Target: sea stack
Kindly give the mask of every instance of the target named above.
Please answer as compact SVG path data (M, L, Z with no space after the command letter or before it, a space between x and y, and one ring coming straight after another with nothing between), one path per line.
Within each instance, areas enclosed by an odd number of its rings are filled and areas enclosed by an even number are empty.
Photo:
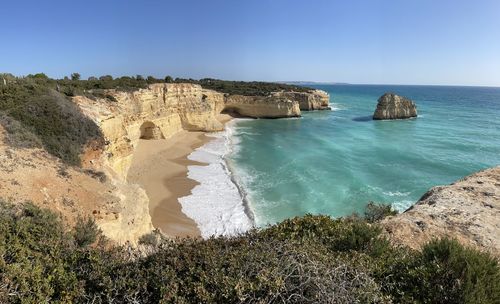
M415 103L409 99L405 97L397 95L393 93L386 93L378 99L378 104L373 116L374 121L375 120L407 119L410 118L417 117L417 109Z

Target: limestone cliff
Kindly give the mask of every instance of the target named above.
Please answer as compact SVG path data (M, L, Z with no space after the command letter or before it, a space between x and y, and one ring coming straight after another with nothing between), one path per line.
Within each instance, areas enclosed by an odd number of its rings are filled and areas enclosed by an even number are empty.
M417 109L415 103L409 99L392 93L386 93L379 98L377 106L373 116L374 121L375 120L406 119L409 118L417 117Z
M400 215L384 219L382 223L388 236L395 242L405 244L417 248L433 238L447 236L456 238L465 244L489 251L500 257L500 166L470 175L448 186L440 186L430 189L416 204Z
M125 179L131 160L134 148L140 138L167 138L181 130L198 131L218 131L223 129L222 124L216 119L215 105L203 97L201 86L189 84L152 84L149 88L131 92L124 92L113 90L107 92L116 102L103 99L93 100L82 96L74 97L75 101L85 113L95 121L101 129L106 140L105 161L119 176Z
M224 111L231 113L236 113L242 116L256 118L276 118L295 117L299 117L301 114L298 102L295 100L288 99L280 96L252 96L230 95L225 97L224 104Z
M140 236L153 230L148 208L148 199L144 191L137 186L127 184L111 175L106 176L101 172L93 169L100 169L100 164L94 159L93 164L89 163L86 169L66 166L59 160L40 148L18 148L10 147L6 142L6 132L0 125L0 186L1 198L16 203L30 201L44 208L48 208L61 215L63 220L69 226L73 226L78 216L88 216L93 217L106 236L119 243L124 243L128 241L135 244Z
M294 100L298 102L300 110L304 111L323 110L330 110L329 101L329 95L325 91L319 90L315 90L310 92L277 92L272 95L278 97L285 98L290 100Z
M296 117L301 116L301 107L309 110L325 108L328 103L328 96L325 92L317 90L310 93L298 92L280 92L265 96L252 96L230 95L204 89L200 86L195 84L162 84L152 84L148 88L130 92L124 92L113 90L106 91L117 102L112 102L106 99L93 100L82 96L73 98L81 109L99 125L106 139L105 162L120 176L125 178L129 167L134 148L140 138L167 138L181 130L198 131L218 131L223 129L222 124L215 118L222 112L227 112L246 117L259 118L273 118Z

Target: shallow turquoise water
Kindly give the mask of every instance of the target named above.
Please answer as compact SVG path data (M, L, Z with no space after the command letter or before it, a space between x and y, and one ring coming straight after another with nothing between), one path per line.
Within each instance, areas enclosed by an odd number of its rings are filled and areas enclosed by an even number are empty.
M432 186L449 183L475 171L500 164L500 88L420 86L329 85L316 87L329 92L335 111L307 112L299 119L265 120L247 120L236 123L234 136L239 144L228 160L238 182L247 194L247 198L259 226L307 213L341 216L363 211L367 201L384 202L404 211ZM409 97L417 103L419 114L418 119L393 121L371 121L378 97L388 91Z

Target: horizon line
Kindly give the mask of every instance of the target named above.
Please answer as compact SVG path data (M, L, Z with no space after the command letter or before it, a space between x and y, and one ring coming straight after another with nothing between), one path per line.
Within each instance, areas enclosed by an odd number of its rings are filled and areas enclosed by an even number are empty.
M305 85L310 84L315 85L371 85L403 86L431 86L454 87L471 87L494 88L500 88L500 85L466 84L419 84L397 83L374 83L352 82L333 81L291 80L286 81L280 80L250 80L232 79L232 80L214 77L209 77L207 76L198 78L184 77L174 77L170 75L158 78L156 76L137 73L133 75L123 75L117 76L110 74L106 74L98 76L89 76L82 80L87 80L91 77L99 77L109 75L114 78L127 77L135 77L139 75L145 77L151 76L159 79L163 79L167 76L171 76L174 79L178 78L185 79L201 80L202 79L213 79L227 81L259 82L279 83L299 85ZM10 74L16 77L26 77L29 75L34 75L40 73L42 73L53 79L64 79L64 77L71 77L71 73L60 78L51 76L43 72L35 72L24 75L18 75L8 72L0 72L0 74Z

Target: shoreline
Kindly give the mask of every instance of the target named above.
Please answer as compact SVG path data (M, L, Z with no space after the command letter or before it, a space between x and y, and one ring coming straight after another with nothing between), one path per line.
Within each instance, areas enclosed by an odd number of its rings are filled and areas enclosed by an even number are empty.
M192 176L194 170L203 171L210 170L209 166L219 165L228 173L227 177L236 188L244 210L245 216L253 227L254 218L247 200L245 193L235 179L229 164L226 160L226 155L222 155L218 162L214 162L209 159L197 159L196 154L207 153L204 149L210 149L210 143L215 144L217 140L224 140L224 145L228 144L227 137L213 136L201 131L191 132L183 130L166 139L156 140L140 140L135 150L127 178L129 182L140 185L146 192L149 199L149 210L153 226L169 237L195 237L209 236L204 231L204 226L199 217L193 216L193 206L197 211L206 208L204 200L191 203L186 208L186 201L193 200L201 195L193 193L203 186L205 179L200 180ZM217 228L214 234L228 234L226 225L234 220L225 219L222 212L214 222L213 216L211 224L220 224L222 228ZM222 114L217 118L225 127L234 119L230 115ZM243 220L243 230L249 225ZM233 226L229 231L236 231ZM215 157L212 154L209 158Z
M221 115L219 119L225 126L225 131L210 133L206 135L210 140L205 144L194 150L187 158L206 165L189 165L187 178L197 181L197 185L192 189L190 194L179 198L184 213L195 221L200 229L202 238L223 235L228 236L242 233L254 227L254 218L247 201L245 193L236 180L227 157L232 154L235 144L232 140L232 127L235 122L229 115Z
M199 165L204 166L206 164L187 159L189 155L196 149L210 141L204 132L189 132L183 130L166 139L156 140L140 140L135 150L131 166L127 178L129 182L138 184L145 190L149 200L149 210L154 228L171 237L200 237L201 233L195 221L187 216L182 210L182 205L177 201L181 197L190 194L192 189L200 183L187 177L189 165Z

